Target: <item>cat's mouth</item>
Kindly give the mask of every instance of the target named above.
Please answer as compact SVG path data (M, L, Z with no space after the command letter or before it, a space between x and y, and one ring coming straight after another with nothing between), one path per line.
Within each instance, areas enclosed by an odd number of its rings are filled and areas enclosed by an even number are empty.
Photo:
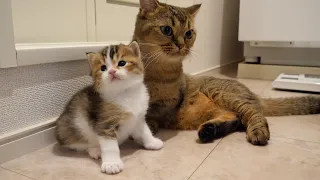
M188 52L184 50L181 50L179 51L168 53L168 55L176 57L179 56L179 57L188 55Z

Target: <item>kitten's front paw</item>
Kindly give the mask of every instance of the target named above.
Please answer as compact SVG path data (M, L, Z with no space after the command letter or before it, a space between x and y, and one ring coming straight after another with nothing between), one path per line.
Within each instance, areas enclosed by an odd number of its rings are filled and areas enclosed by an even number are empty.
M123 169L124 166L122 160L120 159L115 161L109 162L102 162L101 169L102 172L108 174L115 174L120 173Z
M88 149L88 153L90 156L91 157L94 159L99 159L101 156L101 152L100 147L93 147Z
M153 139L145 144L144 145L145 148L149 150L158 150L162 148L163 147L163 143L160 139L156 138L153 138Z

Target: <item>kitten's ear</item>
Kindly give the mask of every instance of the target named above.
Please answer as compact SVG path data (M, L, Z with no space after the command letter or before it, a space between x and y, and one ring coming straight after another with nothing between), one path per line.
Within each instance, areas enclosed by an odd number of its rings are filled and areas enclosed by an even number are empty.
M140 0L140 8L145 11L148 12L154 12L156 10L159 5L159 4L158 0Z
M196 4L194 5L186 8L184 9L188 12L193 16L195 16L200 9L201 5L202 4Z
M91 52L87 52L86 55L87 55L87 59L89 63L91 70L97 62L96 58L94 57L96 57L96 53Z
M133 51L134 55L135 55L140 58L141 56L140 48L138 43L136 41L132 41L129 45L129 46Z

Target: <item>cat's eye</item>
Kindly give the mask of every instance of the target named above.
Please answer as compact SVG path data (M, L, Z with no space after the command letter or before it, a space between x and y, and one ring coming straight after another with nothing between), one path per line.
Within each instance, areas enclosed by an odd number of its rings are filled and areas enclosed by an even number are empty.
M173 32L171 27L169 26L161 26L160 28L162 33L167 36L171 36Z
M121 61L118 62L118 66L121 67L125 66L126 65L126 61L121 60Z
M107 70L107 66L106 65L102 65L101 67L101 71L103 71Z
M193 30L190 30L185 33L185 37L188 39L191 39L193 35Z

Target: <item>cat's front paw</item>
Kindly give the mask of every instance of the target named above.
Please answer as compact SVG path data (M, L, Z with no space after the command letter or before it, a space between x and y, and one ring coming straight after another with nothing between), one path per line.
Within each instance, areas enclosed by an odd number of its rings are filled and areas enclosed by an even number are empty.
M120 173L123 169L124 165L121 159L115 161L109 162L108 161L102 162L101 169L102 172L108 174L116 174Z
M162 148L163 146L163 141L161 141L161 140L157 138L153 138L152 140L144 144L144 147L149 150L158 150Z

